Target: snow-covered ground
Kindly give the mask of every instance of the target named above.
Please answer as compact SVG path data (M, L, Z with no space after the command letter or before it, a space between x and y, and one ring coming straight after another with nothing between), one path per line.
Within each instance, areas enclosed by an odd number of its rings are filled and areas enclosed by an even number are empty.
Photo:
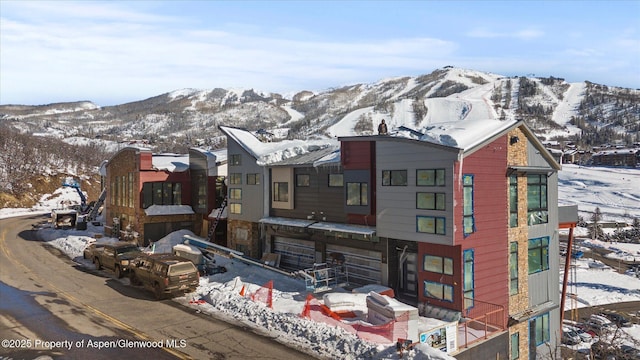
M304 283L269 271L264 271L240 261L218 256L217 264L227 267L226 273L202 277L198 290L192 294L174 300L209 314L242 323L268 333L282 342L325 358L340 359L357 359L365 357L377 359L399 359L394 343L374 344L363 340L340 328L302 318L306 295ZM597 205L608 220L631 222L631 218L640 216L640 169L590 168L566 165L560 173L560 204L565 205L577 204L582 214L588 214ZM624 275L606 267L594 268L589 266L589 260L575 260L575 270L570 278L569 292L575 295L576 300L567 301L566 308L613 303L623 301L640 301L640 279L630 275ZM94 241L93 235L102 232L102 228L88 224L87 231L42 229L38 233L47 243L60 249L72 259L82 265L92 267L90 262L82 258L82 251L88 242ZM46 214L65 200L79 201L77 193L71 188L59 188L55 194L45 196L34 209L0 209L0 218L38 213ZM640 244L607 243L585 239L586 232L579 227L576 234L584 246L612 247L618 250L613 256L640 256ZM403 359L452 359L448 355L425 345L419 345L412 351L404 354ZM247 297L270 280L274 280L273 295L273 310ZM635 341L640 341L640 325L624 329ZM182 232L167 237L161 241L168 244L180 241ZM239 295L244 286L245 296Z

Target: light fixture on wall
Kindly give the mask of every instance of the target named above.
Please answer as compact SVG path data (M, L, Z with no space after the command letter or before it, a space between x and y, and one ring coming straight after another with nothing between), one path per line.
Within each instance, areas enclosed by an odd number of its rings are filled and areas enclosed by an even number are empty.
M519 143L519 137L517 136L511 136L510 139L510 145L513 145L517 143L518 141Z

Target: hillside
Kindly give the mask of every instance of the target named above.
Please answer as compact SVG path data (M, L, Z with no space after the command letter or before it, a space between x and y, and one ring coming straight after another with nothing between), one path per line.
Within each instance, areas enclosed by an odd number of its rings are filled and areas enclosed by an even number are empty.
M157 152L186 153L191 146L213 149L227 146L218 125L240 127L254 130L265 129L264 137L302 139L372 134L381 120L385 119L392 133L402 127L426 134L441 135L450 130L442 125L450 121L507 120L520 119L525 121L542 140L570 141L580 149L590 150L595 146L606 144L631 145L640 141L640 90L612 87L589 82L569 83L560 78L508 77L490 73L447 66L422 76L389 78L370 84L357 84L319 92L301 91L289 98L273 93L259 93L250 89L182 89L140 101L113 106L101 107L89 101L32 106L16 105L0 105L0 126L30 137L35 141L46 139L75 147L78 159L89 150L101 149L105 159L122 147L133 142L141 143ZM4 137L0 136L0 144L7 155L15 153L5 132ZM52 171L67 173L63 166L53 166ZM7 183L7 174L0 173L0 184ZM88 166L99 166L99 161L92 160ZM0 192L13 191L3 184ZM6 160L0 159L0 165L6 166Z

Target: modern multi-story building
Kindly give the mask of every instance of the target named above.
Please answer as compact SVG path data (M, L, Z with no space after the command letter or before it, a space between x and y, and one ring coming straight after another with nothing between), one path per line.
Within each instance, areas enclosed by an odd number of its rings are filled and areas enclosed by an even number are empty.
M216 212L223 200L226 189L223 183L226 173L226 150L213 152L193 148L186 154L153 154L148 148L134 147L126 147L117 152L105 165L105 186L107 190L107 196L105 200L105 232L109 235L121 238L134 239L142 246L146 246L177 230L186 229L203 236L207 235L210 223L219 220ZM223 220L213 241L226 245L226 219Z
M387 136L356 136L339 138L339 153L329 140L324 147L308 142L303 146L294 142L262 143L250 133L241 129L220 127L227 136L229 164L229 246L258 258L267 252L280 254L282 267L293 269L307 268L314 263L329 262L337 252L344 257L350 281L356 284L377 283L393 288L398 298L414 304L426 304L460 313L466 320L481 319L495 330L488 344L465 352L469 356L483 356L533 359L557 348L560 339L559 322L558 256L549 256L558 252L557 172L560 166L523 122L489 120L469 127L441 125L426 134L406 129Z

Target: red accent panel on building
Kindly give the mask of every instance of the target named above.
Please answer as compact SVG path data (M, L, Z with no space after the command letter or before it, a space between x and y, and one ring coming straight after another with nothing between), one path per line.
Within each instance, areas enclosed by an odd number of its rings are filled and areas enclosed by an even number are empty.
M461 246L461 253L468 249L474 249L474 272L475 298L487 302L503 306L508 310L509 291L508 287L509 281L508 265L509 253L508 224L508 179L506 175L507 153L507 136L503 136L467 157L462 162L462 171L458 173L460 163L456 164L456 172L454 176L456 182L455 199L456 208L454 209L456 222L455 227L460 230L455 234L454 243ZM474 176L474 187L473 191L474 203L475 232L465 237L462 230L463 206L462 183L458 176L468 174Z
M152 162L152 153L149 151L141 151L139 152L140 164L140 170L143 171L148 170L152 170L153 167Z
M357 170L370 169L375 160L375 142L371 141L341 141L341 160L344 170Z
M376 224L376 218L375 214L371 215L357 214L347 214L347 223L352 224L370 226L375 226Z
M420 290L418 296L420 302L427 302L430 304L454 310L460 311L462 307L462 251L460 246L452 246L427 243L418 243L418 285ZM453 286L454 292L454 302L443 301L431 298L424 297L424 281L438 282L447 285ZM453 259L454 275L449 275L426 271L423 264L425 255L439 256Z

